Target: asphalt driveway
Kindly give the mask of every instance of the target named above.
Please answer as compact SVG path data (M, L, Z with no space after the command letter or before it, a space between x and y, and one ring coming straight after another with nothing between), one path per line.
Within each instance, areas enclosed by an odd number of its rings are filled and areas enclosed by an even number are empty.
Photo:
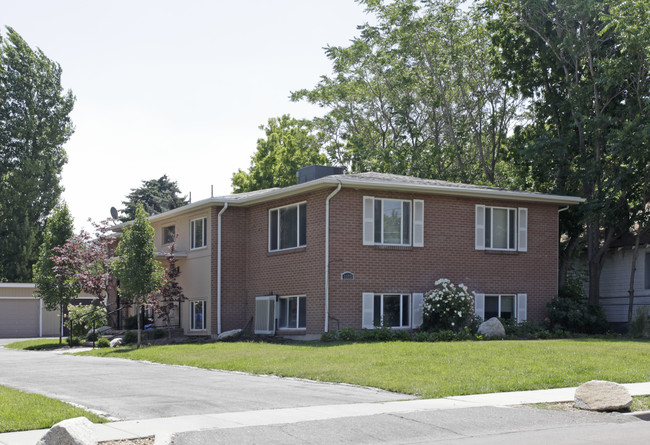
M37 393L99 411L121 420L134 420L208 413L217 413L352 403L403 400L413 397L380 390L341 384L322 383L296 379L249 375L249 374L166 365L120 359L65 355L50 351L33 351L13 350L0 347L0 384L29 392ZM6 340L0 340L0 345L10 343Z

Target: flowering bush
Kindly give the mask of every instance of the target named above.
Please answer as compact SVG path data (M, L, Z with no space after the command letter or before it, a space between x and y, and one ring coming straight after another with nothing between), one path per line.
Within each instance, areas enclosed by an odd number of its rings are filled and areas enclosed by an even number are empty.
M474 314L474 292L470 292L464 284L454 285L449 279L440 279L435 282L436 288L426 293L424 297L423 306L423 324L422 326L424 330L449 330L458 331L463 328Z

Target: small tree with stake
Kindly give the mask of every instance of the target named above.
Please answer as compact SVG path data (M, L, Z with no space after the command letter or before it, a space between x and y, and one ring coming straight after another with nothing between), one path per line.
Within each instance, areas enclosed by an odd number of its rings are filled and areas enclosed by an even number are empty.
M164 272L161 264L155 259L154 230L148 221L147 217L142 205L137 205L136 216L132 225L125 227L123 235L116 249L116 257L114 261L114 271L120 283L119 289L121 296L135 305L136 312L139 316L142 304L146 302L148 297L159 291L164 283ZM137 316L138 323L137 348L141 346L141 336L142 322L141 317Z
M176 259L174 254L175 250L175 242L170 247L170 251L166 256L167 262L167 266L165 270L165 282L160 292L160 296L151 298L151 303L156 314L159 319L163 320L168 330L168 338L171 338L171 320L173 313L180 304L187 299L184 294L182 288L178 282L177 279L180 274L180 267L176 265Z

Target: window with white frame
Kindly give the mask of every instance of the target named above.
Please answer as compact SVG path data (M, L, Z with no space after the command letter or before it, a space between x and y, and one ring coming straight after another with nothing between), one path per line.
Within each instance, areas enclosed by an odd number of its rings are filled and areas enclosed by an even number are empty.
M410 294L375 294L373 301L373 325L394 328L406 327L410 326Z
M269 251L274 251L283 250L306 246L306 203L303 202L269 210Z
M207 218L203 218L195 219L190 222L190 248L193 249L203 248L203 247L207 246Z
M513 208L476 205L476 218L475 225L476 233L475 237L476 249L483 250L527 251L527 208Z
M507 319L514 319L518 322L526 321L527 317L527 294L522 293L514 294L489 294L477 293L475 296L475 314L485 320L495 317Z
M306 328L306 296L288 296L286 297L280 297L278 303L279 310L278 319L278 328L285 329L301 329Z
M163 244L169 244L174 242L175 241L176 235L175 227L176 226L173 225L169 226L163 227Z
M363 245L385 245L412 246L419 247L423 246L423 232L424 204L422 200L409 200L380 198L364 196L363 211Z
M206 314L206 300L195 300L190 302L190 330L206 330L206 322L205 318Z

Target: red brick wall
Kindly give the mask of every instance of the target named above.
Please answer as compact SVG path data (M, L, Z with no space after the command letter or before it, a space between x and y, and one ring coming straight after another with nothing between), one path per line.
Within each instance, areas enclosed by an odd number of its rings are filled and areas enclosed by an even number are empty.
M417 194L343 189L331 200L330 261L330 330L346 327L362 328L362 292L427 292L438 278L448 278L456 283L465 283L471 290L482 293L526 293L528 297L528 318L540 321L545 315L545 303L556 294L558 241L556 205ZM333 188L244 208L229 207L223 215L222 292L222 330L241 328L254 316L255 297L265 295L305 295L307 299L307 334L319 334L324 330L324 288L325 200ZM362 246L362 208L364 195L386 198L421 199L425 201L424 248ZM528 208L528 252L495 252L474 250L475 204ZM307 201L307 247L281 252L268 252L268 209ZM216 333L217 259L217 215L221 207L213 209L212 325ZM354 281L341 281L342 272L354 272Z

